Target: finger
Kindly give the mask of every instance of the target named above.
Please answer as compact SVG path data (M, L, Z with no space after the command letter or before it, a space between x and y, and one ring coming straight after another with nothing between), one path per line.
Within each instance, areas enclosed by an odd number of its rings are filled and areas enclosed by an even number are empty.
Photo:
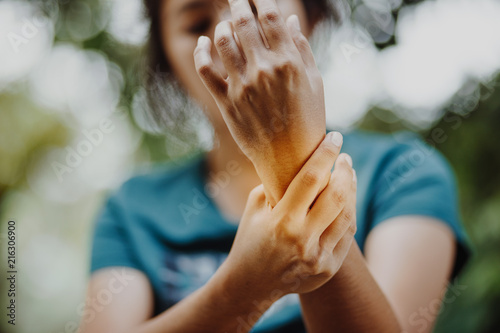
M338 132L330 132L305 164L291 183L278 205L285 206L288 211L294 210L295 212L306 214L314 200L322 188L324 178L330 175L331 170L340 151L342 145L343 139L342 135Z
M339 236L339 238L333 240L338 241L349 225L350 211L347 209L350 208L349 204L352 199L352 193L355 193L352 187L353 178L352 161L349 155L345 154L341 154L338 158L335 164L335 168L330 178L328 186L321 192L307 216L308 224L312 226L321 237L326 233L328 236L326 240L330 242L332 236ZM340 218L343 212L344 216Z
M230 21L221 21L216 27L214 37L215 47L230 78L234 78L241 74L245 71L246 63L234 37L234 31Z
M333 275L337 273L340 268L343 264L348 254L350 248L351 248L354 237L347 233L344 234L344 235L336 245L334 248L330 248L322 247L320 252L326 257L330 259L325 261L324 264L327 265L324 269L326 271L330 271Z
M285 43L292 45L292 41L283 17L280 12L275 0L253 0L254 3L257 10L259 22L262 28L265 37L271 49L280 47Z
M229 0L229 2L234 30L237 35L243 51L246 57L252 57L258 50L265 49L265 46L258 28L258 25L251 7L248 0Z
M321 246L329 251L333 251L337 247L339 243L345 236L354 237L357 229L356 220L355 200L352 201L355 203L347 205L342 212L337 218L325 231L321 236L319 242Z
M198 40L198 44L194 52L194 58L196 70L202 81L213 96L217 99L226 96L228 87L227 82L216 68L211 55L211 50L212 44L210 38L202 35Z
M293 41L299 52L306 67L312 69L317 69L317 67L313 53L311 48L309 42L306 37L302 34L299 20L297 15L291 15L286 22L287 26Z
M351 234L347 233L340 239L340 240L336 245L334 248L326 249L325 247L325 251L328 251L329 253L333 253L336 259L338 267L339 268L341 267L349 252L354 240L354 238Z

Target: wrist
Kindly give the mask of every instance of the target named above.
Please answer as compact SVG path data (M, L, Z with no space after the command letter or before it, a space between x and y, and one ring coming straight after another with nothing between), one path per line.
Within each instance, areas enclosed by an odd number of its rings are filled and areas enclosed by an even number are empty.
M280 143L274 142L267 147L263 148L259 153L249 157L253 164L263 184L266 191L266 195L273 207L283 196L292 181L317 148L326 135L320 132L319 135L309 136L309 140L291 140L291 138Z
M281 199L289 186L304 164L307 160L308 156L303 158L296 156L292 161L289 156L284 155L281 159L277 156L273 156L258 160L252 160L252 162L258 175L264 186L266 197L270 204L274 207Z

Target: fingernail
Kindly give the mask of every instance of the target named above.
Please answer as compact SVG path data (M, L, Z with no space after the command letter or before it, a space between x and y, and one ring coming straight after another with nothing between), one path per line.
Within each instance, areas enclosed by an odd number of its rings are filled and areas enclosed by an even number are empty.
M355 184L357 183L357 177L356 170L353 169L353 179L352 179Z
M333 144L337 147L339 147L342 145L343 141L343 137L341 133L337 132L333 132L333 134L330 134L330 139Z
M301 31L301 28L299 19L297 15L293 15L292 19L292 23L294 26L294 27L297 31Z
M349 155L345 155L345 158L350 167L354 166L353 165L353 162L351 157Z

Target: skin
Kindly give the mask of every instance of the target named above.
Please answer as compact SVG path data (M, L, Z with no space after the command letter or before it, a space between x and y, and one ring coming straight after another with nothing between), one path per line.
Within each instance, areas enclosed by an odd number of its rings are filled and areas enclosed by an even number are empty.
M231 1L231 7L221 5L215 10L205 4L181 10L193 0L165 0L162 6L164 51L175 73L186 90L204 109L214 126L220 144L208 155L208 166L213 173L223 170L229 161L236 160L244 170L214 199L219 208L228 218L241 221L235 241L228 258L208 283L190 296L156 317L152 318L153 295L147 278L139 271L125 269L135 279L91 320L83 320L81 332L193 332L248 331L261 314L279 297L292 292L299 293L308 332L325 332L334 327L340 332L392 332L404 330L408 332L431 332L435 317L429 315L418 325L411 321L415 313L429 307L436 299L440 300L452 266L455 242L452 232L441 221L421 216L403 216L390 219L373 229L366 240L364 258L352 237L355 231L355 179L348 155L338 155L341 148L324 139L323 98L306 99L308 94L322 87L306 40L311 30L301 0L278 1L280 15L264 16L242 25L241 16L248 13L249 4L247 0ZM282 131L255 141L255 135L269 128L269 112L261 112L263 106L276 105L275 96L282 100L289 116ZM87 296L92 300L113 276L112 268L99 271L92 276ZM258 13L273 13L273 1L253 1ZM303 32L297 30L292 14L298 15ZM278 91L278 80L294 92ZM238 40L228 40L230 30L235 29ZM299 103L288 101L294 96L304 96ZM263 275L274 284L262 286ZM258 31L272 37L263 42ZM329 170L335 160L339 160L332 175ZM213 45L205 38L198 40L201 34L211 39ZM274 94L261 87L273 87ZM232 21L219 23L221 17Z

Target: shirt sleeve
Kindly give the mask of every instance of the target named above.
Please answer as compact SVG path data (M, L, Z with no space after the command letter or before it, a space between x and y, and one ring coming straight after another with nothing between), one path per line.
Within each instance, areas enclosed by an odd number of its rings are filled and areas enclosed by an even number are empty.
M132 245L129 238L126 227L126 212L121 204L120 205L117 197L110 197L99 215L95 224L92 241L91 259L90 272L92 273L102 268L110 267L123 266L141 270L140 266L134 256Z
M384 160L385 166L380 168L381 172L378 179L372 205L373 211L372 228L392 217L407 215L421 215L435 218L449 226L455 235L457 242L457 254L454 275L463 267L469 255L467 238L460 220L458 202L457 188L453 172L449 165L439 152L425 144L420 140L415 140L410 144L400 144L388 154Z

